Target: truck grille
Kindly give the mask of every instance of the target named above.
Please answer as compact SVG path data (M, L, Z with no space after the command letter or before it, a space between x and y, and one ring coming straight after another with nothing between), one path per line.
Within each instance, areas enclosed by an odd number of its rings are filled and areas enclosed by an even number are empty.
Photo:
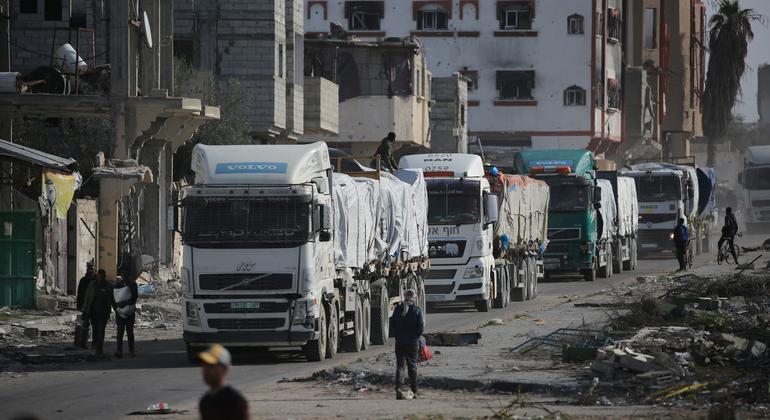
M464 255L466 244L466 240L461 240L441 241L435 240L437 241L429 241L429 258L456 258L461 257Z
M450 284L442 285L425 285L425 294L447 294L451 293L454 289L454 283Z
M223 330L246 330L250 329L254 330L265 329L276 329L284 326L285 320L281 318L262 318L258 319L208 319L208 327Z
M770 207L770 200L753 200L752 202L752 206L755 207Z
M209 314L238 313L278 313L287 312L289 308L289 302L260 302L259 308L232 308L230 302L219 302L217 303L204 303L204 311Z
M661 214L639 214L639 224L642 225L649 223L658 224L656 223L672 222L676 221L677 217L677 213L665 213Z
M578 244L562 244L548 243L545 254L557 254L568 253L571 247L576 247Z
M244 273L240 274L200 274L199 279L200 290L220 290L226 287L235 285L245 280L264 275L265 273ZM252 282L248 284L228 289L236 291L247 290L282 290L291 289L293 276L290 274L284 274L276 273Z
M548 240L569 240L580 239L581 235L581 228L549 228L548 231Z
M456 273L457 269L450 269L438 270L430 269L425 273L424 278L427 279L442 279L449 280L453 279Z

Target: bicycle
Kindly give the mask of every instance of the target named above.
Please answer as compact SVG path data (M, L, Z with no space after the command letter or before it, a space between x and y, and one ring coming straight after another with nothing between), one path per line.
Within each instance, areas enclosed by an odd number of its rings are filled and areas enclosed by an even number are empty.
M730 244L728 240L724 240L722 244L718 251L717 260L717 264L720 265L724 262L729 263L728 259L731 256L730 251ZM733 239L733 243L736 253L736 257L740 256L740 248ZM738 233L734 236L742 237L742 233ZM738 260L735 258L735 264L738 264Z

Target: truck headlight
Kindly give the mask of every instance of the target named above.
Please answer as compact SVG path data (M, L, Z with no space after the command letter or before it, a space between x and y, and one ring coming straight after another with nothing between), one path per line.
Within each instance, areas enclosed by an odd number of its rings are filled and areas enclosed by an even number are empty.
M468 268L465 270L463 278L466 279L475 278L479 278L484 276L484 268L482 267L475 267L471 268Z
M188 324L195 326L200 326L200 321L196 305L193 303L188 301L186 304L186 311Z
M674 233L670 233L669 238L671 239L669 240L674 240Z
M305 299L299 299L294 302L294 314L292 323L295 325L303 325L309 328L313 328L315 319L314 312L314 308L318 301L314 298L309 298Z

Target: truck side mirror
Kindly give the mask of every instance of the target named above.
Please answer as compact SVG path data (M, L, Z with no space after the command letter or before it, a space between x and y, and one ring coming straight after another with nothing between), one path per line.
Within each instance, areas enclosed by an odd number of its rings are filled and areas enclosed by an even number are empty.
M319 235L319 242L327 242L331 240L331 236L332 222L331 216L330 205L323 204L319 206L319 225L320 230Z
M167 229L170 231L181 233L179 222L179 207L174 204L167 206Z
M485 224L485 227L498 221L498 197L494 194L485 194L485 205L487 212L487 220Z

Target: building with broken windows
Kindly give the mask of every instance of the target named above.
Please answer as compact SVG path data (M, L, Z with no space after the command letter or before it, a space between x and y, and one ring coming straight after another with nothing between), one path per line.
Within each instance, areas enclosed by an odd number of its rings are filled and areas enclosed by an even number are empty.
M370 41L412 36L418 39L427 58L429 71L436 77L446 77L459 72L470 80L468 88L468 133L471 143L478 141L486 151L499 151L503 160L509 162L517 148L588 148L597 153L613 152L621 140L623 107L622 96L622 56L624 33L622 0L523 0L509 1L447 0L386 2L382 1L337 1L307 0L306 32L315 36L327 34L330 23L338 23L351 35Z

